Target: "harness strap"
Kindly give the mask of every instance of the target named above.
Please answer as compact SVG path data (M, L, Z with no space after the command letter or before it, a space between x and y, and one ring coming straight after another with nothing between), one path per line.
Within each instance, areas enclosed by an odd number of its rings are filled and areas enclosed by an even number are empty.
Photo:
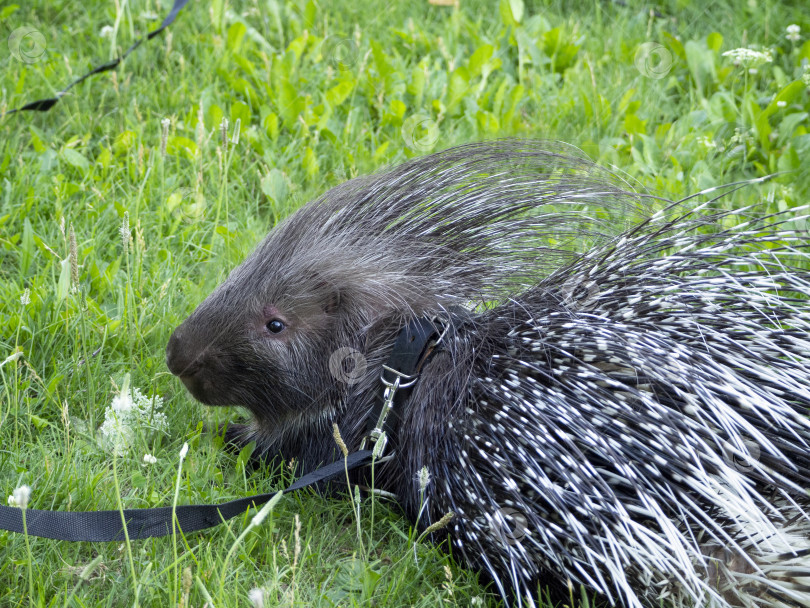
M419 318L413 320L400 331L380 377L385 390L378 397L367 420L367 433L361 444L361 450L365 448L369 439L372 443L372 448L377 458L382 455L388 440L386 429L397 427L407 400L418 378L418 374L422 366L444 335L449 324L445 325L438 319Z

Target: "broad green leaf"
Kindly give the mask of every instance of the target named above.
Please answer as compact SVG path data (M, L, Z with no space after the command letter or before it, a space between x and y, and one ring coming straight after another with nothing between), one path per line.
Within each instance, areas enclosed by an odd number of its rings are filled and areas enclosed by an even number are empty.
M802 80L796 80L787 85L775 95L769 104L763 111L763 113L769 116L775 112L779 107L779 102L783 102L784 105L788 105L792 103L800 96L804 93L806 86Z
M228 28L226 46L229 49L237 53L239 52L246 32L246 28L244 24L240 22L235 22Z
M717 53L722 48L723 40L723 36L717 32L713 32L708 35L706 40L708 48Z
M389 105L391 115L395 117L400 123L407 109L405 103L398 99L393 99Z
M181 136L169 136L167 143L167 153L170 155L178 155L184 153L190 158L194 158L197 153L197 146L195 142L188 138Z
M19 9L19 5L12 4L3 8L0 12L0 22L5 21L9 17L16 11Z
M117 155L124 153L131 149L137 140L137 136L135 132L131 130L125 130L116 136L113 143L113 152Z
M661 33L663 37L667 42L667 47L678 56L681 60L686 60L686 52L682 43L674 36L666 31L662 31Z
M384 79L393 71L388 60L388 55L379 42L373 41L371 44L372 54L376 68L381 78Z
M315 3L311 0L309 0L305 8L303 17L303 21L306 27L309 29L313 28L316 24L317 12L317 7Z
M273 168L261 180L260 185L262 192L278 205L282 205L287 199L289 188L282 172L278 168Z
M700 43L690 40L685 45L686 58L690 71L697 86L699 93L704 94L707 90L708 85L716 81L716 73L714 63L714 53Z
M458 68L450 75L450 83L448 88L447 101L447 107L451 112L468 91L468 83L466 70Z
M33 414L29 414L29 418L30 420L37 430L42 430L46 427L52 425L49 421L41 417L37 416Z
M421 67L417 66L411 72L411 77L406 89L414 98L416 105L421 105L425 84L425 72Z
M210 130L217 129L220 127L224 113L221 107L216 104L210 104L205 107L205 127Z
M307 147L303 160L303 167L308 178L311 179L315 177L319 172L319 168L317 158L311 147Z
M523 0L509 0L509 4L514 22L521 23L523 18L524 12L524 5Z
M246 466L249 461L251 456L255 450L256 444L255 442L249 442L245 447L241 449L238 455L236 460L236 464L237 470L243 470Z
M479 47L472 55L469 60L469 70L471 76L476 76L480 74L484 65L488 63L492 57L494 51L494 47L488 43Z
M282 117L284 125L289 129L293 129L298 121L298 117L304 110L306 106L304 99L300 97L298 92L287 79L277 85L276 103L278 111Z
M267 135L273 142L277 141L279 133L279 122L278 117L275 113L271 112L265 117L263 122L263 126Z
M248 126L250 125L251 117L251 111L249 106L241 102L237 101L231 105L230 114L230 125L231 129L235 128L236 121L240 119L240 127L242 132L246 131Z
M351 93L354 87L353 81L347 80L343 80L327 91L326 98L329 104L333 106L339 106L346 100Z
M86 173L91 164L89 160L80 153L71 148L64 148L60 154L61 158L70 165Z

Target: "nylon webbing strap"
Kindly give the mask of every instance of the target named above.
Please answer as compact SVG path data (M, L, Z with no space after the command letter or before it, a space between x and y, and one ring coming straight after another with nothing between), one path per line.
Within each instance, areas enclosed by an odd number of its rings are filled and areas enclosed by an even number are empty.
M187 4L189 0L175 0L170 12L163 20L158 28L148 33L145 37L140 39L135 42L119 57L111 61L97 67L72 82L62 90L56 93L55 97L38 100L8 111L4 114L6 115L24 111L48 111L73 87L79 84L91 76L96 74L114 69L132 52L145 40L149 40L161 32L174 21L177 15L183 7Z
M114 510L86 512L66 512L25 509L27 532L31 536L70 541L121 541L125 539L120 511ZM215 526L246 511L249 507L262 505L278 493L273 492L238 499L217 505L180 505L175 509L178 532L189 533ZM141 539L171 535L172 507L160 507L144 509L124 509L123 514L127 522L127 530L130 539ZM352 470L371 462L371 450L362 450L349 455L347 459L334 462L304 476L284 490L285 494L334 477L344 472L346 468ZM16 507L0 506L0 529L23 533L22 509Z

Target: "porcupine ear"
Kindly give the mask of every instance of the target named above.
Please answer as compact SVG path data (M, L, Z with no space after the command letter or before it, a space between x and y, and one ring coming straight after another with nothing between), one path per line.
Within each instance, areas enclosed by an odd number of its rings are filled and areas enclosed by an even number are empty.
M341 295L340 288L333 282L329 280L318 272L313 278L313 283L322 311L327 314L334 314L338 312L341 302Z
M327 287L331 287L327 293L327 295L323 305L324 312L328 314L335 314L339 310L341 299L340 290L334 286L324 286Z

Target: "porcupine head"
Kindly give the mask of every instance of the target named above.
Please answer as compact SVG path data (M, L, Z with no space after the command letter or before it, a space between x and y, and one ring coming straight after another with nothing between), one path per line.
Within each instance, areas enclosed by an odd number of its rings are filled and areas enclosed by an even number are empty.
M301 447L284 456L297 459L313 457L320 437L332 444L331 423L339 420L347 405L368 396L388 338L410 312L418 313L437 305L427 288L414 284L384 245L329 204L334 200L329 198L305 207L275 228L250 256L174 331L167 349L167 364L197 400L209 405L243 405L253 416L248 426L231 425L225 437L236 445L256 440L258 452L279 451L286 445Z
M583 234L583 223L565 228L558 221L569 210L573 218L591 197L605 205L612 190L600 183L596 193L590 179L591 164L558 155L553 149L521 146L518 141L466 146L412 161L387 172L346 182L305 206L275 227L258 247L174 332L167 347L167 363L196 399L207 405L243 405L254 417L248 426L231 426L226 438L238 444L256 440L258 452L290 452L283 455L311 461L312 466L329 461L334 445L331 436L332 421L338 423L351 450L357 448L378 383L380 369L400 328L412 317L440 312L450 306L497 301L535 281L544 264L561 252L542 246L537 236L552 232L559 240L568 228Z

